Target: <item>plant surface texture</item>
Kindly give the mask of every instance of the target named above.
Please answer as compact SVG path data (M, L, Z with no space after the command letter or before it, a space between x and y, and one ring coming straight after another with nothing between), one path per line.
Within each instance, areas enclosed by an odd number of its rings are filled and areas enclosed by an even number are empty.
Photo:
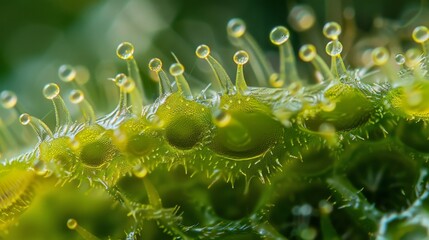
M1 73L14 81L2 81L0 121L0 239L300 239L304 240L367 239L429 239L429 49L428 10L423 2L398 2L318 1L209 3L131 0L50 5L47 0L44 9L58 13L42 21L57 21L57 28L36 24L0 41L4 43ZM25 61L16 56L28 54L32 40L37 52ZM20 26L11 20L10 28ZM49 44L41 44L43 36Z

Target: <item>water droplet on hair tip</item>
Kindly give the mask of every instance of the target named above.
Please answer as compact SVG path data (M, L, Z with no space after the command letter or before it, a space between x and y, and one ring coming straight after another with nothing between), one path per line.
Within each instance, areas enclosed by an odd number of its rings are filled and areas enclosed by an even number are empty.
M52 99L58 96L60 92L60 89L58 85L54 83L48 83L50 84L46 84L43 89L43 93L44 97L51 100Z
M151 71L158 72L161 70L162 66L162 61L158 58L152 58L149 62L148 66Z
M375 65L380 66L386 64L389 59L389 53L386 48L382 47L377 47L379 48L375 48L372 52L372 59Z
M174 63L170 66L169 70L171 75L176 77L177 76L182 75L184 72L184 66L182 64L178 63Z
M29 114L25 113L24 113L20 115L19 120L22 125L28 125L31 121L31 116Z
M317 55L315 46L311 44L306 44L302 46L299 51L299 55L300 59L306 62L309 62L313 60L316 56Z
M202 44L197 47L196 52L197 57L203 59L208 57L210 53L210 48L206 45Z
M239 65L243 65L247 63L249 60L249 56L247 52L243 50L239 50L241 51L237 51L234 55L233 59L235 63Z
M117 56L120 58L125 60L130 59L133 57L134 51L134 47L131 43L127 42L122 42L122 43L118 45L117 50Z
M77 221L75 219L71 218L69 219L68 219L67 223L67 227L72 230L76 229L78 225Z
M70 65L64 64L59 67L58 72L59 77L62 81L67 82L73 81L76 77L76 70Z
M341 27L338 23L334 22L329 22L325 24L323 28L323 33L326 38L333 40L337 40L339 35L341 34Z
M276 45L280 45L289 40L290 34L288 29L282 26L278 26L274 28L273 29L270 33L270 39L272 43Z
M69 99L71 103L76 104L77 104L83 101L84 99L84 95L82 91L80 90L72 90L69 95Z
M328 42L328 44L326 46L326 52L328 55L333 57L336 56L340 55L343 49L343 47L340 41L336 40L335 40Z
M5 90L1 92L0 97L1 102L3 107L7 109L14 108L17 102L17 97L15 93L11 91Z
M402 65L404 64L406 60L404 55L399 53L400 54L396 54L395 56L395 60L398 65Z
M236 18L234 18L229 21L227 25L227 31L230 36L237 38L241 37L245 34L246 30L246 26L243 20Z
M417 26L413 31L412 36L413 40L417 43L423 43L427 41L429 37L429 31L427 27L423 26Z

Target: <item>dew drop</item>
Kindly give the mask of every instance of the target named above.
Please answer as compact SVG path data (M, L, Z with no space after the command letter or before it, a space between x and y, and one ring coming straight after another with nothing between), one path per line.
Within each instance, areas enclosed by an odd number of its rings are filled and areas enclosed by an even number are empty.
M135 166L132 171L135 176L139 178L144 178L147 174L148 173L147 169L143 166L139 164Z
M323 28L323 33L326 38L333 40L337 40L339 35L341 34L341 27L338 23L334 22L329 22L325 24Z
M246 30L246 26L243 20L236 18L234 18L229 21L227 25L227 31L230 36L237 38L241 37L245 34Z
M117 50L117 56L120 58L125 60L130 59L133 57L134 50L134 46L131 43L127 42L122 42L122 43L118 45Z
M332 57L340 55L343 49L343 47L340 41L336 40L335 40L328 42L328 44L326 45L326 49L325 49L327 54Z
M404 55L402 54L396 54L395 56L395 60L398 65L402 65L405 63L405 59L406 60Z
M43 89L43 93L44 97L51 100L52 99L58 96L60 92L60 89L58 85L54 83L48 83L50 84L46 84Z
M128 78L124 73L120 73L116 75L115 78L115 82L117 86L123 87Z
M273 44L278 45L280 45L289 40L290 34L288 29L282 26L278 26L274 28L273 29L270 33L270 40Z
M2 105L4 108L9 109L15 107L15 106L17 102L17 97L15 93L11 91L5 90L1 92L0 97Z
M372 52L372 59L375 65L380 66L384 65L389 59L389 53L386 48L382 47L377 47L379 48L375 48Z
M249 56L247 52L243 50L239 50L241 51L238 51L234 54L233 59L235 63L239 65L243 65L247 63L249 59Z
M203 45L199 45L196 50L196 54L198 58L204 59L208 57L210 53L210 49L207 45L201 44Z
M28 125L31 121L31 116L29 114L25 113L24 113L20 115L19 120L22 125Z
M71 103L76 104L77 104L81 103L84 99L84 93L80 90L72 90L69 95L69 99Z
M76 229L78 225L77 221L75 219L71 218L69 219L68 219L67 223L67 227L72 230Z
M417 43L423 43L427 41L429 37L429 31L427 27L423 26L417 26L413 31L412 36L413 40Z
M306 44L302 46L299 51L299 56L303 61L308 62L312 61L316 56L316 49L314 45L310 44Z
M170 66L169 70L171 75L175 77L183 74L184 72L184 66L182 64L178 63L174 63Z
M158 72L161 70L162 66L162 61L158 58L152 58L149 62L148 66L151 71Z
M315 16L313 11L309 6L303 5L298 5L294 7L293 7L289 15L289 21L294 29L298 31L303 31L307 30L313 26L315 22Z
M75 68L70 65L64 64L59 67L58 72L59 77L62 81L67 82L73 81L76 77L76 73L77 75Z

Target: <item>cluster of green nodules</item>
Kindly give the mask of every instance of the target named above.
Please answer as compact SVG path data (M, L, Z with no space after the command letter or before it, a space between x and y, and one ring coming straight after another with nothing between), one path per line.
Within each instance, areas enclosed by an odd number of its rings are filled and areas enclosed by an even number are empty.
M416 49L395 56L396 64L389 64L390 55L386 48L380 47L373 50L371 55L377 81L368 80L374 75L363 76L346 68L341 55L343 47L339 39L342 30L338 23L328 22L322 32L329 41L325 49L331 60L330 66L323 61L312 44L303 45L299 51L300 59L313 65L316 70L318 83L306 86L299 75L290 41L289 30L281 25L270 32L270 40L280 51L280 69L276 72L265 58L240 19L232 19L228 24L228 33L234 44L245 50L236 51L232 59L237 66L234 83L220 63L211 54L208 45L199 45L196 50L197 57L207 62L212 72L211 81L216 97L197 96L185 78L185 67L176 59L169 69L173 82L163 69L161 59L155 58L148 63L159 84L160 97L152 104L145 96L132 44L125 42L118 45L117 56L127 62L128 72L111 78L120 91L117 109L104 117L96 118L91 102L85 95L85 86L76 82L76 69L66 64L59 68L59 77L64 82L74 84L68 100L82 112L81 119L74 121L56 83L47 84L42 93L54 105L56 125L53 131L41 120L17 109L17 96L6 90L0 95L4 108L20 113L19 121L34 130L40 142L30 154L5 161L5 170L0 173L0 206L2 221L8 215L16 216L29 206L34 190L31 182L55 177L62 186L75 180L79 186L88 184L104 190L129 213L128 235L129 240L147 234L155 238L166 237L159 231L147 229L146 221L155 220L157 225L170 235L182 239L272 238L277 239L339 239L352 233L358 239L373 236L398 238L422 235L422 229L427 229L427 217L417 212L426 201L426 185L428 142L429 84L426 69L428 28L416 27L412 38L424 49L420 55ZM84 239L96 239L74 217L67 220L67 227L78 232ZM244 75L244 67L250 60L260 87L248 87ZM310 22L298 20L296 28L308 29ZM183 208L183 215L178 213L175 204ZM398 213L397 219L390 218L390 213ZM0 129L2 141L6 130ZM302 14L311 14L304 8ZM411 226L402 231L396 229Z

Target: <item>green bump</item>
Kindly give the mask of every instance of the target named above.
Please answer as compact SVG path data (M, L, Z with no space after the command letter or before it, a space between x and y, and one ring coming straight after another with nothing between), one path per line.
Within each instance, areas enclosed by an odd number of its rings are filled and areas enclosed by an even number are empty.
M172 146L178 149L187 150L194 148L198 143L202 141L205 135L208 134L210 126L210 119L209 110L204 106L194 101L190 101L184 98L180 94L176 93L171 95L166 99L164 104L160 106L156 114L162 122L164 127L166 141Z
M134 119L136 118L132 118L126 121L119 126L119 130L114 139L114 143L121 151L125 151L130 154L136 156L142 156L146 155L159 146L161 141L158 133L148 121L142 118Z
M101 166L110 161L114 158L117 151L115 147L112 142L110 131L105 130L105 129L98 125L92 125L84 129L75 136L75 143L76 147L79 152L79 158L82 163L87 166L96 168Z
M137 156L143 156L155 147L156 147L154 140L153 142L153 137L149 136L145 134L138 134L131 136L128 141L127 147L127 151Z
M227 113L231 118L230 122L224 126L216 128L212 142L209 147L216 153L230 157L243 160L260 156L267 152L270 148L274 146L283 133L283 127L279 122L272 118L266 110L264 105L255 101L252 98L244 101L240 101L237 105L231 104L232 108Z
M354 129L366 123L370 118L374 107L370 100L359 90L347 84L337 84L329 88L325 93L325 97L331 104L335 104L335 108L331 110L324 110L319 107L306 111L304 115L304 121L305 127L313 131L318 131L321 124L326 123L332 124L337 131L346 131Z
M86 144L82 149L80 154L80 158L85 165L93 167L98 167L109 161L113 158L114 153L112 150L112 144L108 141L105 140L107 139L100 139L96 141L95 142Z
M204 126L200 123L194 119L184 116L180 116L172 120L165 129L167 141L173 146L180 149L190 149L194 147L204 136Z

